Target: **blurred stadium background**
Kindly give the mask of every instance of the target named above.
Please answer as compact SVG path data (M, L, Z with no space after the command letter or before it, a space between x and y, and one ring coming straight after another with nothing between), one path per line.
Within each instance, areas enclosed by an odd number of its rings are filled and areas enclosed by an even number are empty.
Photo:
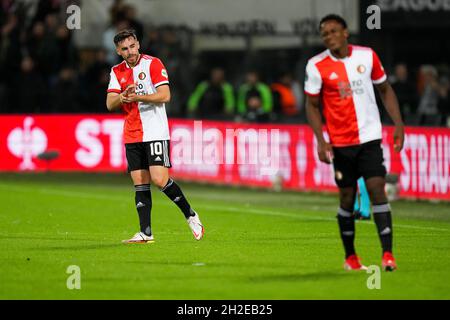
M124 260L119 268L107 259L116 252L131 260L143 257L138 248L130 254L115 246L118 237L129 235L134 222L131 183L126 176L126 162L122 142L122 115L107 113L105 99L111 66L119 62L112 39L117 30L134 27L141 42L142 52L159 57L167 67L171 83L172 100L166 107L170 121L172 141L172 175L186 184L186 191L207 213L204 223L215 226L206 231L211 240L223 241L233 236L228 228L237 228L239 236L235 243L226 242L230 249L216 247L212 242L201 245L196 254L182 235L180 248L196 258L192 261L174 248L180 234L169 234L168 228L177 229L173 220L157 220L155 228L168 245L158 249L154 273L165 268L160 282L156 286L161 294L147 293L146 298L183 298L182 289L194 298L363 298L448 297L448 285L443 285L448 269L450 173L450 10L447 1L268 0L214 1L190 0L0 0L0 187L2 191L2 229L0 237L9 248L2 257L17 264L16 271L3 267L1 297L77 297L51 285L52 274L69 263L90 265L93 248L112 265L101 271L111 274L108 285L118 280L122 291L103 292L100 279L84 297L138 297L119 280L124 277L134 286L142 285L142 277L128 279L134 271ZM386 284L392 290L383 296L356 289L341 294L347 283L329 272L341 259L333 219L338 200L324 193L336 192L333 170L317 160L313 135L306 123L303 85L306 60L323 49L317 30L318 20L328 13L338 13L347 20L353 43L372 47L379 55L398 97L407 128L405 149L400 155L394 154L391 144L392 130L387 114L379 108L384 123L383 140L391 199L401 198L427 201L397 201L395 206L399 228L398 246L416 246L408 252L399 253L400 260L416 262L404 276ZM278 129L280 134L279 165L274 175L261 174L266 167L259 164L194 163L200 149L221 144L236 157L242 154L252 157L262 148L257 129ZM245 277L243 267L248 267L251 286L240 279L227 285L211 277L211 285L227 288L223 293L202 284L202 292L190 291L204 274L198 271L178 292L175 283L166 286L165 278L181 279L184 271L176 269L209 259L213 267L225 266L218 275ZM29 273L30 286L24 285L21 276L29 271L24 258L38 251L44 258L57 260L57 266L50 266L36 255L30 258L39 260L39 273ZM305 233L313 232L320 241L307 246L334 258L328 265L309 251L293 226ZM381 7L381 29L370 30L367 26L367 9L372 3ZM371 256L378 257L378 244L373 228L367 231L364 245ZM74 4L80 7L80 29L70 30L66 25L74 12L66 9ZM440 260L434 273L417 276L428 267L415 260L419 257ZM230 140L222 140L227 129L243 130ZM266 247L266 228L275 227L270 248ZM120 210L128 216L109 220L108 211ZM16 243L29 233L38 245ZM405 291L402 283L423 276L422 280ZM223 188L230 185L263 188L258 191ZM270 254L280 255L274 270L267 262ZM75 208L68 221L64 215L68 209L54 198ZM23 195L36 197L32 203L19 205ZM255 237L243 226L256 221ZM117 206L106 201L110 193L122 202ZM203 187L189 182L223 185L218 189ZM70 245L50 245L55 240L71 240ZM249 104L248 91L255 91L258 99ZM313 273L317 264L329 269L320 274ZM116 238L95 225L104 225L116 234ZM241 227L231 223L225 215L238 219ZM103 246L93 244L96 235L101 237ZM156 206L156 210L177 211L173 208ZM230 265L220 255L236 259ZM266 251L254 256L262 243ZM251 213L249 217L236 215L239 211ZM222 90L224 84L230 84L232 91ZM266 190L287 191L269 195ZM93 276L100 266L91 265ZM353 280L362 282L362 276L353 276ZM305 274L297 274L298 269L305 268ZM235 254L241 249L247 257ZM206 253L218 250L213 257ZM186 165L186 157L194 161Z
M2 76L0 87L0 113L105 113L104 94L111 66L119 62L111 39L117 30L129 27L136 29L141 42L142 51L160 57L165 62L172 80L173 99L169 106L169 115L179 117L208 116L222 119L226 116L219 106L210 109L189 107L189 100L198 83L209 78L211 70L216 67L224 70L226 79L233 87L237 94L248 73L253 71L258 73L261 81L267 85L284 84L289 86L295 99L294 108L284 105L275 88L271 87L276 94L268 121L304 123L304 101L301 88L306 60L323 49L316 29L321 17L330 12L341 14L347 19L352 36L351 41L373 47L380 55L400 98L407 125L447 126L448 106L450 41L447 35L450 27L448 4L444 1L371 1L339 0L335 1L283 0L278 7L268 0L247 0L235 6L224 1L140 0L119 1L107 0L82 1L46 0L2 0L0 17L1 35L0 63ZM382 10L381 30L369 30L366 25L369 15L366 11L371 3L379 5ZM65 23L68 18L67 7L71 4L78 4L81 9L81 30L68 30ZM230 120L234 120L239 108L235 105ZM426 89L431 83L436 93Z
M150 0L119 1L107 0L80 1L46 0L2 0L0 19L1 36L0 55L0 101L2 152L0 171L30 170L123 171L126 165L121 144L121 117L107 114L105 96L111 66L119 62L112 40L114 34L122 28L134 28L137 32L143 52L160 57L167 67L171 81L172 100L167 107L173 139L172 147L193 147L198 126L194 128L194 120L204 119L200 141L214 143L218 139L203 136L208 128L219 128L215 135L225 134L226 128L276 128L281 130L280 169L275 176L262 176L258 165L239 166L211 165L176 165L183 151L172 155L175 164L173 174L180 178L229 184L286 188L298 190L335 190L332 169L320 164L315 154L313 136L305 123L304 70L307 59L323 49L317 30L317 23L323 15L331 12L343 15L348 21L352 42L373 47L380 56L399 99L402 113L408 126L405 150L401 156L394 154L389 143L392 131L386 126L384 144L387 169L398 184L398 195L411 198L450 199L449 168L450 39L447 35L450 29L449 8L445 1L309 1L283 0L276 6L269 0L247 0L235 6L225 1L175 0L166 1ZM256 137L250 134L241 138L239 134L231 147L235 153L258 150ZM367 8L374 3L381 8L381 29L369 29ZM79 29L69 30L68 25L73 13L69 7L74 4L80 7ZM388 117L381 106L380 110L384 124L390 125ZM223 91L225 83L233 89Z

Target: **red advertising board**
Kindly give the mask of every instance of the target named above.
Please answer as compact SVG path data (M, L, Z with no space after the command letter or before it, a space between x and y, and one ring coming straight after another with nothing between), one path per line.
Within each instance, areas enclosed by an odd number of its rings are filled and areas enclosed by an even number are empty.
M319 161L316 152L316 141L310 128L306 125L248 124L225 122L182 120L170 120L172 175L181 179L233 185L266 187L281 186L286 189L299 190L336 191L333 168ZM0 171L41 171L49 169L55 171L93 171L114 172L126 170L126 161L122 138L123 117L119 115L39 115L33 116L0 116L0 150L2 157L0 161ZM383 147L387 171L399 175L399 188L401 197L450 200L450 129L407 127L405 147L401 154L394 153L392 143L393 128L386 126L383 130ZM38 155L46 151L58 151L59 157L49 162L39 159Z

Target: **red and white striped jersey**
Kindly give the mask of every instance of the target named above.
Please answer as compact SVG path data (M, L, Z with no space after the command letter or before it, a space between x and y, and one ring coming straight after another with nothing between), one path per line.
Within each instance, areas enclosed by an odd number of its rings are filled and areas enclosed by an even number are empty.
M124 143L146 142L157 140L170 140L168 122L164 103L149 103L136 102L121 105L125 114L124 133ZM121 93L131 84L136 83L136 94L141 95L154 94L159 85L169 84L167 71L162 63L158 58L141 54L139 60L132 69L125 61L111 68L110 80L107 92L112 92Z
M306 68L305 87L305 94L312 96L320 96L322 101L327 130L330 137L330 143L335 146L346 146L359 144L383 138L379 112L375 97L373 84L379 84L386 81L387 77L378 56L371 48L349 45L349 56L342 59L335 58L328 49L309 60Z

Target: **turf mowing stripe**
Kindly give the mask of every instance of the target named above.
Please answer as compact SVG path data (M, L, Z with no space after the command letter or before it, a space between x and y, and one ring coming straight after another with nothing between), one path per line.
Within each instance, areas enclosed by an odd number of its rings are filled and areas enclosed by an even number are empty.
M285 217L307 220L314 221L312 220L333 221L337 220L334 218L319 217L311 218L301 217L298 215L280 212L274 211L269 211L257 209L244 209L246 213L249 213L261 215L267 215ZM425 227L410 225L400 224L396 223L395 226L400 227L413 229L428 230L449 232L449 229L430 227ZM216 210L220 209L221 210L233 212L242 212L243 210L239 208L227 207L220 207L204 205L199 206L207 209ZM370 221L359 221L360 223L369 224L374 224Z
M319 217L320 216L312 217L305 217L297 214L293 214L282 212L259 209L242 208L223 206L200 205L196 207L212 210L219 210L231 212L248 213L260 215L284 217L312 221L316 220L329 221L335 221L335 218ZM33 192L39 192L45 194L66 196L73 197L89 198L103 200L115 200L122 201L125 199L129 199L129 197L119 197L115 196L113 197L106 195L101 195L75 191L64 191L46 188L42 188L38 190L33 189ZM450 229L431 227L427 227L396 223L395 226L397 227L421 230L423 230L450 232ZM4 188L8 190L27 192L24 187L18 188L0 184L0 188ZM158 203L158 205L165 206L174 206L170 203ZM358 221L367 224L371 224L374 222L368 221ZM316 211L321 208L317 206L311 208Z

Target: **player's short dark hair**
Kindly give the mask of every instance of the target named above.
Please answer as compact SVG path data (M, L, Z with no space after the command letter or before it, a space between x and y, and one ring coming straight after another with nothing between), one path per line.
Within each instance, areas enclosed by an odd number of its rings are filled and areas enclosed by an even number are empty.
M130 37L132 37L137 40L136 31L132 29L127 29L121 31L114 36L114 40L113 40L116 46L121 42L126 39Z
M331 21L335 21L342 25L344 29L347 29L347 24L344 18L336 14L328 14L321 19L319 25L319 31L321 27L321 26L324 22Z

